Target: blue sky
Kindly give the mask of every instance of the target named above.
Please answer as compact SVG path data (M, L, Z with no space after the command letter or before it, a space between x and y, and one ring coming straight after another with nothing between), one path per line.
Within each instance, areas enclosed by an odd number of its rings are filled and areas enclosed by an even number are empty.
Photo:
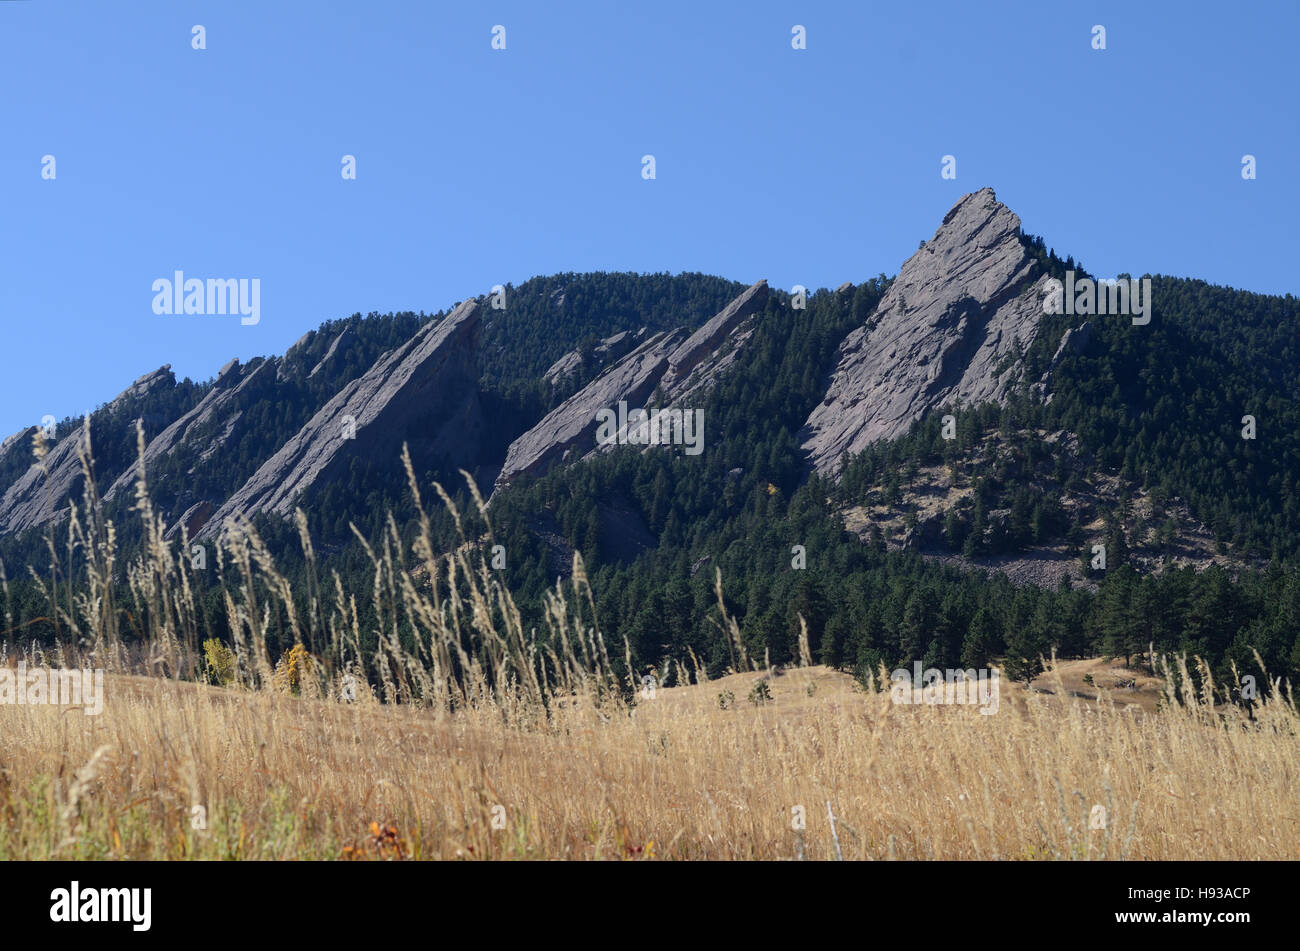
M21 0L0 5L0 433L94 408L141 374L169 362L178 376L207 379L229 358L279 353L320 322L362 311L436 310L500 284L563 270L693 271L814 288L894 272L960 195L988 185L1061 255L1072 254L1094 273L1173 273L1268 293L1296 293L1300 150L1294 42L1300 30L1300 5L1163 3L782 3L356 2ZM261 320L154 315L152 282L181 269L190 277L260 278ZM1257 180L1241 179L1242 155L1257 157ZM657 179L641 179L641 156L655 155ZM357 180L341 178L342 155L356 156ZM941 156L956 156L956 180L941 179ZM1093 25L1106 26L1106 51L1091 49ZM793 25L806 27L807 50L791 49ZM193 25L206 27L206 50L191 49ZM490 48L494 25L506 27L506 50ZM55 156L56 179L42 179L42 156Z

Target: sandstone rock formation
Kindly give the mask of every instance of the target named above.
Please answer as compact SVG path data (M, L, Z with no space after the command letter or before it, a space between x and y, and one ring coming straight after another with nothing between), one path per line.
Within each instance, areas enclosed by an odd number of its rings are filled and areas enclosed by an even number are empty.
M31 458L32 440L36 432L37 427L29 426L3 439L0 443L0 464L6 463L11 455L26 454L29 459Z
M240 416L236 405L241 397L273 386L277 377L279 359L268 360L259 357L242 366L238 360L231 360L222 367L212 387L197 405L170 424L147 444L144 454L146 475L164 456L171 452L193 432L203 430L213 419L221 422L221 428L204 447L201 454L204 458L211 457L228 440ZM117 477L103 494L104 502L109 503L120 497L130 497L137 479L138 462L134 462Z
M622 331L600 341L593 349L593 355L597 369L623 358L644 336L646 328L642 328L638 333L634 334L628 331ZM583 365L583 357L580 351L574 350L559 358L542 376L546 381L555 384L577 371Z
M195 538L198 532L210 518L214 508L211 500L203 499L190 506L172 526L164 534L164 539L171 539L176 537Z
M1054 396L1051 391L1052 375L1066 356L1082 353L1087 347L1092 337L1092 324L1085 320L1079 327L1066 329L1048 366L1037 383L1032 384L1031 389L1035 396L1046 404L1050 403Z
M760 280L751 286L690 336L672 352L668 360L669 366L660 383L661 398L664 405L676 404L711 383L732 362L752 332L750 317L764 308L768 297L767 280Z
M66 435L49 445L47 454L39 463L34 460L27 470L0 496L0 533L14 533L41 526L52 520L59 520L65 517L68 505L81 483L82 470L77 447L83 439L79 429L76 434ZM26 451L32 451L29 443Z
M342 350L346 350L350 342L349 331L346 327L334 338L325 354L309 373L307 378L312 378L327 367L333 357Z
M110 402L106 408L110 411L116 410L123 405L130 399L142 397L158 389L175 385L175 377L171 370L171 365L167 364L138 378L134 383Z
M39 463L32 456L32 440L37 427L30 427L0 443L0 459L9 453L24 453L32 462L0 497L0 534L15 533L42 526L53 520L60 520L66 516L69 502L79 495L83 471L78 449L84 438L80 429L49 443L46 455ZM142 397L159 387L172 386L175 382L169 364L140 377L101 409L99 413L116 411L133 399Z
M511 444L496 484L499 488L521 474L541 474L568 454L570 458L583 455L594 449L597 424L595 414L599 409L616 405L619 400L626 400L630 405L641 406L650 395L668 367L668 356L686 336L685 331L655 334L621 360L564 402Z
M396 464L403 440L409 442L413 456L473 457L483 429L473 359L480 310L478 301L468 300L439 322L428 324L404 344L381 357L372 368L343 388L291 439L256 470L244 485L222 504L197 534L201 538L216 536L230 520L265 512L288 517L302 492L338 474L354 456Z
M765 280L759 280L696 331L690 334L683 328L664 333L655 334L568 399L512 443L496 483L499 489L521 474L542 474L559 461L578 458L596 450L597 412L625 401L629 407L640 408L657 392L656 405L673 405L707 385L730 363L748 335L746 321L764 307L769 291Z
M838 362L823 402L812 411L801 434L813 468L822 473L837 473L844 455L860 451L873 441L902 436L914 420L946 403L973 403L1001 400L1022 371L1014 347L1028 348L1038 330L1046 274L1020 241L1020 220L986 188L961 198L945 217L935 236L908 259L867 324L850 333L841 345Z

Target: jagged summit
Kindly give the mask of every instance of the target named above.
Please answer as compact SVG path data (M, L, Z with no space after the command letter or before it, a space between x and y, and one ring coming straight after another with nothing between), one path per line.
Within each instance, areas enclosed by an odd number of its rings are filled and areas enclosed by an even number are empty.
M1022 369L1017 361L1001 367L1017 340L1026 349L1036 335L1041 309L1041 284L1047 277L1020 239L1020 218L997 200L993 189L985 187L960 199L945 216L935 235L904 263L895 281L865 325L850 333L843 342L827 393L809 417L801 434L813 468L824 473L837 471L845 454L861 451L871 442L901 436L915 419L945 403L1001 400Z
M760 317L769 304L767 281L744 286L699 274L682 278L603 276L593 287L537 278L500 313L472 299L428 325L353 320L306 333L283 356L228 362L210 385L181 391L167 365L139 378L95 421L107 438L98 477L105 504L120 506L129 502L137 468L133 429L118 408L145 417L148 440L143 459L168 525L205 538L218 534L228 522L260 513L288 517L307 491L366 476L360 471L380 460L394 460L405 442L426 471L464 468L500 490L520 475L538 475L608 448L597 445L598 413L626 403L626 408L699 409L706 391L751 357L750 339L766 339ZM804 419L807 390L789 422L816 471L837 472L845 455L905 432L913 421L943 404L1000 401L1023 374L1018 345L1026 351L1037 334L1045 274L1014 213L987 187L963 197L948 211L934 236L908 259L878 306L854 308L866 320L843 339L828 368L824 348L804 373L815 394L821 374L831 372L824 398ZM0 444L0 534L25 531L59 517L76 491L80 470L73 444L59 444L45 460L48 476L28 463L30 428ZM554 396L572 394L548 413L517 401L527 380L540 380ZM543 362L526 341L539 327L551 328ZM1087 341L1082 332L1069 339L1071 349ZM855 285L845 282L836 293L851 296Z

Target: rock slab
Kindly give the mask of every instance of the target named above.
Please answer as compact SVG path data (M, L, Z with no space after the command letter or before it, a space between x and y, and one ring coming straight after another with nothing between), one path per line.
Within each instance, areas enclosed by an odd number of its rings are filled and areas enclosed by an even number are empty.
M851 332L841 344L837 364L823 401L811 412L800 435L812 467L821 474L837 473L845 455L859 452L875 441L903 436L913 421L945 404L970 404L1002 400L1023 369L1014 347L1028 348L1038 331L1046 274L1020 241L1020 219L987 188L962 197L945 217L935 236L905 262L894 282L866 324Z

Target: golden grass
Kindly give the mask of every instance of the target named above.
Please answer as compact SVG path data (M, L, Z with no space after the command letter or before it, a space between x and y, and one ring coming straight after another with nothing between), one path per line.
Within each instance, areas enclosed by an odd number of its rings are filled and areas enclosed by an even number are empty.
M1003 681L999 713L983 716L972 706L898 705L827 668L804 666L779 675L749 671L711 681L678 665L673 686L645 700L614 675L578 560L573 589L547 598L548 632L523 632L512 601L466 543L452 555L435 555L426 530L412 552L422 573L407 567L394 529L373 557L375 589L364 594L313 583L307 617L298 617L283 579L251 531L231 533L217 564L235 637L232 687L203 686L186 567L166 548L141 475L140 508L150 524L151 551L129 567L132 617L148 619L143 642L122 639L103 579L110 576L112 532L89 502L71 526L91 566L89 594L61 609L64 623L91 647L44 658L47 663L109 667L103 714L95 717L65 706L0 706L0 858L621 859L1294 859L1300 857L1300 810L1293 795L1300 770L1300 724L1292 700L1270 689L1249 723L1232 707L1216 707L1212 685L1196 696L1185 668L1141 686L1152 699L1160 682L1164 701L1125 706L1113 688L1090 700L1066 681L1083 673L1063 664L1029 691ZM281 611L312 653L299 652L292 677L266 653L267 618ZM381 622L375 656L361 658L354 600L371 595ZM722 613L720 625L748 669L735 621ZM363 673L353 703L339 698L347 672ZM758 677L766 676L770 702L749 699Z
M533 858L824 859L836 856L826 805L830 801L845 859L1028 859L1032 858L1293 859L1300 857L1300 813L1293 794L1300 768L1294 717L1269 703L1252 729L1199 708L1171 708L1157 715L1004 687L1003 704L995 716L956 706L894 706L885 694L863 693L843 674L814 666L769 679L773 701L759 706L745 699L757 674L738 674L704 684L667 689L612 718L582 697L562 708L543 729L521 730L480 709L451 714L372 702L353 704L128 676L110 677L105 711L99 718L56 707L0 707L0 858ZM205 809L207 829L193 829L195 804ZM1106 809L1104 828L1089 828L1097 805ZM716 697L728 690L738 699L721 710ZM372 835L371 823L392 827L392 836ZM803 806L805 829L796 829L794 806Z

